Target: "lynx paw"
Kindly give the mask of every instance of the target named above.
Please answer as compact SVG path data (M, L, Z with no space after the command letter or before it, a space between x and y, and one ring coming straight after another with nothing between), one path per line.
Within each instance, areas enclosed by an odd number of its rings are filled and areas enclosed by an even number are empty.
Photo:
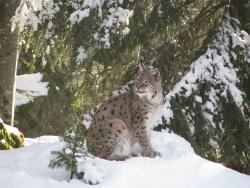
M161 156L162 155L158 152L153 150L145 150L142 152L142 156L147 157L153 158L157 156Z

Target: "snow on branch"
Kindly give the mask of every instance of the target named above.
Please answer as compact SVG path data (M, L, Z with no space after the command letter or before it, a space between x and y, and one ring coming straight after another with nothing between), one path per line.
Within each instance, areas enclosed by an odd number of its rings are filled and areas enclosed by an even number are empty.
M198 90L198 85L206 82L213 86L208 93L209 101L203 101L203 106L204 114L213 126L213 119L212 115L215 111L218 105L219 96L228 97L228 92L230 93L238 107L241 109L243 108L243 98L244 94L237 85L239 81L236 70L232 63L234 61L238 58L235 52L236 48L241 48L242 53L244 56L244 61L248 63L250 62L250 53L249 49L250 43L250 36L246 32L239 29L237 20L234 19L227 16L221 26L218 30L214 40L210 43L205 53L192 63L190 67L190 71L185 75L165 97L166 102L164 108L170 110L170 102L171 98L177 95L188 97L193 94ZM168 112L166 116L166 119L172 118L168 114L172 114ZM207 110L211 113L206 113Z
M25 33L31 36L35 31L43 30L44 36L48 41L49 45L53 46L55 41L58 37L58 31L67 30L74 33L73 28L80 25L82 27L89 24L84 23L90 22L94 25L99 25L89 33L82 33L82 38L86 38L91 39L90 42L85 41L80 43L76 48L76 58L75 56L76 63L83 63L85 59L92 56L88 56L88 49L91 45L91 43L98 43L101 48L110 48L113 40L114 36L118 36L122 38L129 33L129 21L133 14L133 10L126 8L122 0L71 0L67 1L45 0L21 0L20 6L17 9L15 15L12 19L12 30L17 29L21 33ZM65 24L58 24L58 21ZM46 49L46 54L50 54L49 53ZM130 0L129 3L134 2ZM81 32L77 30L76 32Z
M67 19L68 25L68 29L76 24L84 24L84 19L92 19L94 15L90 12L98 9L98 16L100 20L99 28L94 31L90 37L97 41L101 43L103 48L110 48L111 39L112 35L119 35L124 36L128 34L130 30L128 26L129 26L129 20L133 15L133 10L130 10L123 7L123 1L121 0L71 0L64 2L52 0L21 0L20 6L17 8L15 16L12 19L12 30L18 29L21 34L27 28L31 29L31 32L39 30L39 25L43 25L47 29L46 34L46 38L49 39L54 36L54 28L58 26L56 26L53 19L56 17L56 13L59 13L62 7L67 7L67 9L72 11L66 13L69 15Z
M51 29L51 25L52 25L51 21L55 14L56 13L60 11L59 5L62 3L56 3L55 4L53 0L21 0L21 2L19 6L16 11L15 15L12 19L12 31L17 28L19 32L20 32L24 31L26 27L31 27L32 31L37 31L38 29L38 25L43 23L44 22L49 20L48 25L48 29Z

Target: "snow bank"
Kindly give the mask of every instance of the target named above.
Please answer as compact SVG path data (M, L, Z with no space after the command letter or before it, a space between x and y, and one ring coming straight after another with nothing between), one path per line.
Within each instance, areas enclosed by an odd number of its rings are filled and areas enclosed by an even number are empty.
M34 99L35 97L42 96L46 96L48 93L48 82L41 82L42 78L43 75L40 73L37 73L33 74L28 74L20 75L16 77L16 98L15 105L18 106L28 103Z
M61 169L52 170L47 167L51 158L50 152L56 150L60 150L64 144L58 141L57 137L51 137L47 136L39 139L44 141L37 144L37 138L32 145L14 150L0 152L0 188L13 188L17 187L24 188L46 188L50 187L57 188L84 188L88 187L113 188L136 188L140 187L147 188L164 188L169 187L174 188L187 187L198 188L203 187L224 188L236 188L234 187L246 188L250 188L250 176L245 175L224 167L221 165L204 159L196 155L188 142L182 138L174 134L170 134L166 132L153 132L152 137L152 143L154 148L162 154L162 157L152 158L136 157L123 161L108 161L97 158L88 159L80 164L80 168L86 171L84 178L92 182L98 181L100 183L96 185L88 185L79 180L66 181L69 177L69 173ZM45 143L46 141L51 143Z
M24 145L26 146L30 146L34 144L50 143L52 143L59 142L60 140L58 136L54 136L47 135L43 136L35 138L25 138Z

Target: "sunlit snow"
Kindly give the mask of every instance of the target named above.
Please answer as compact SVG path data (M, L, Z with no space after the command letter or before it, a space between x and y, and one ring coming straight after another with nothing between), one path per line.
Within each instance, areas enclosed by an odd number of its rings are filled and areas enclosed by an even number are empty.
M153 132L152 137L152 144L155 150L159 151L162 156L154 158L136 157L132 157L125 161L109 161L97 158L89 158L79 163L79 169L85 171L84 178L85 182L99 183L95 185L90 185L83 182L83 180L73 180L69 181L69 173L62 169L57 169L53 170L47 167L52 157L50 153L52 151L59 150L63 147L63 143L58 141L58 138L49 136L26 140L28 146L19 149L4 151L0 151L0 187L3 188L47 188L51 187L56 188L84 188L88 187L105 188L168 188L166 187L175 188L234 188L238 187L243 188L250 188L250 176L246 175L240 173L224 167L220 164L208 161L196 155L188 142L179 136L165 132Z
M36 97L41 96L46 96L48 93L48 82L42 82L42 76L44 76L40 73L36 73L32 74L28 74L20 75L16 77L16 95L15 106L19 106L30 102L31 101Z

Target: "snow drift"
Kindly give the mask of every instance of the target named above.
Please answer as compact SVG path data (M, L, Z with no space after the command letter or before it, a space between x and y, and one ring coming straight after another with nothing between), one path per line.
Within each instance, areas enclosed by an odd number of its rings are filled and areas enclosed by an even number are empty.
M169 187L173 188L188 187L226 188L236 188L234 187L246 188L250 188L250 176L245 175L224 167L220 164L215 163L204 159L195 154L190 144L185 140L177 135L166 132L152 132L152 144L155 150L159 151L163 156L154 158L132 157L125 161L108 161L97 158L89 158L81 162L79 168L85 171L84 180L99 184L93 185L86 184L82 181L78 180L73 180L69 181L69 173L63 169L59 169L53 170L47 167L52 157L50 151L60 150L64 144L59 141L57 137L52 137L48 136L35 139L26 139L26 147L14 150L4 151L0 151L0 188L13 188L18 186L20 188L46 188L50 187L57 188L82 188L86 187L115 188L136 188L140 187L147 188L165 188Z

